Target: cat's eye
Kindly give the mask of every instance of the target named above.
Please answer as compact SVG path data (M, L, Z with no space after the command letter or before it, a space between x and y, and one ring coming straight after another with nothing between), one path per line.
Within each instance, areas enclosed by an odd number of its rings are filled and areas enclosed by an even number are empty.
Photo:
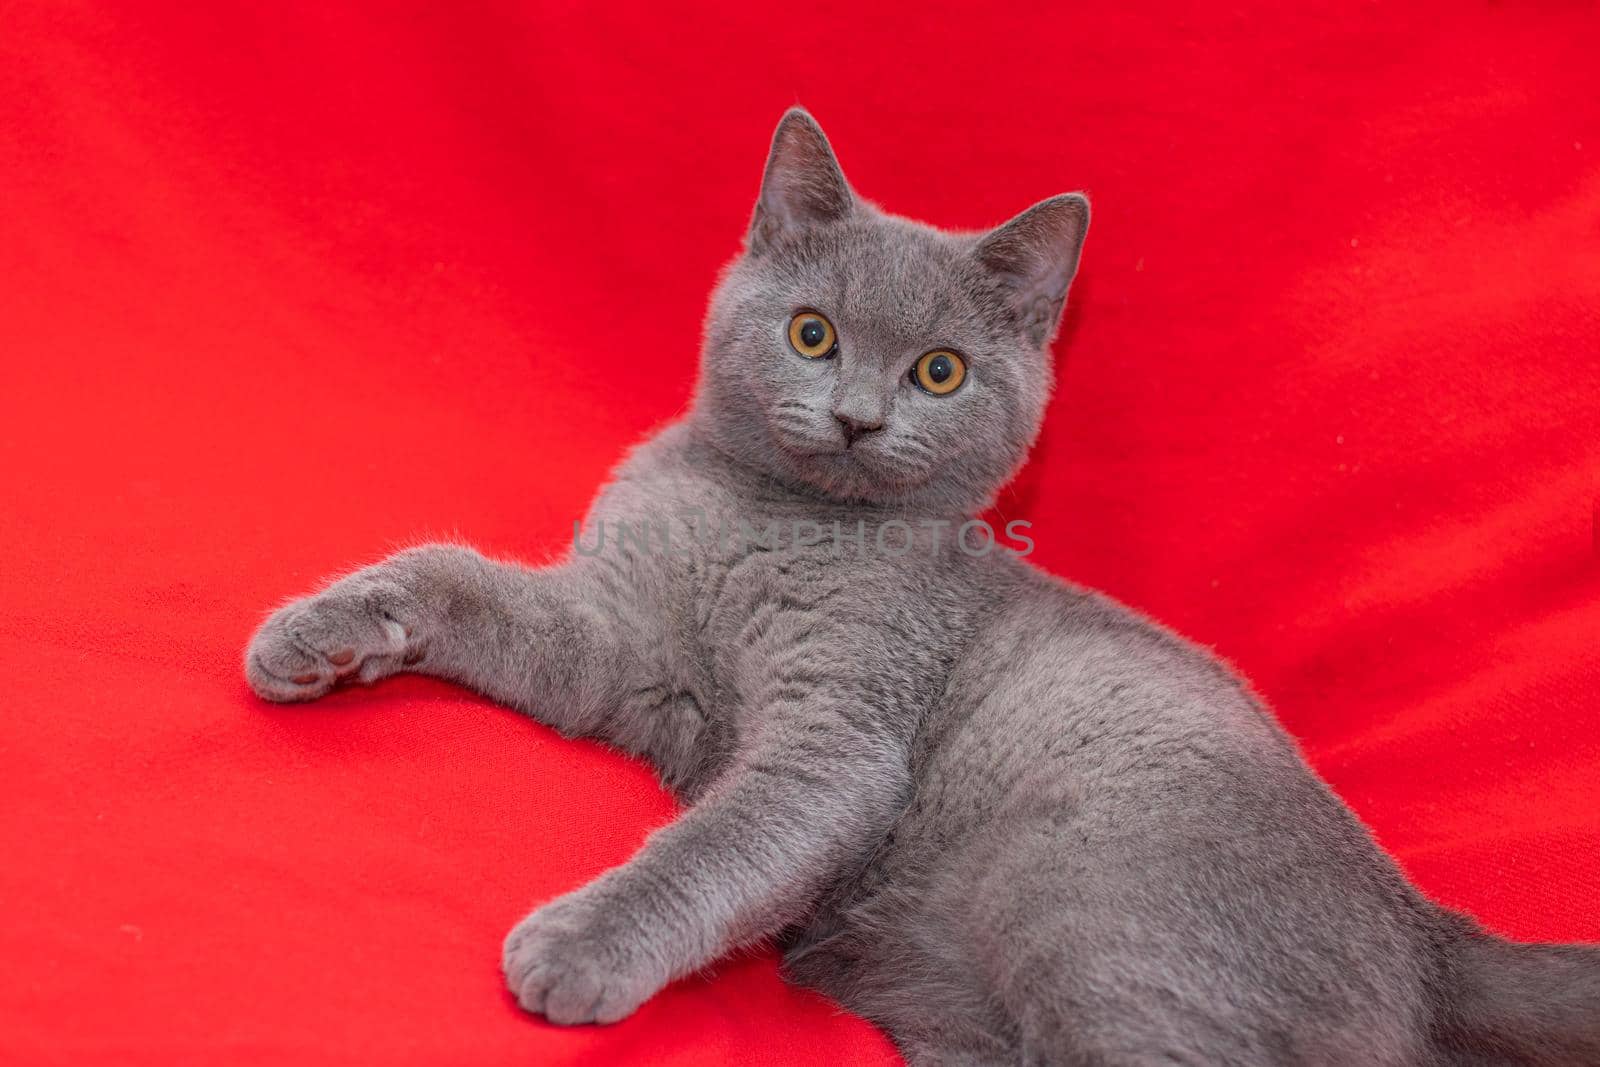
M935 395L948 395L961 386L966 376L966 365L961 356L950 350L938 349L926 353L918 359L911 372L912 379L922 390Z
M821 314L811 311L801 311L794 315L789 325L788 338L791 345L798 354L813 359L821 359L834 354L837 342L836 332L832 324Z

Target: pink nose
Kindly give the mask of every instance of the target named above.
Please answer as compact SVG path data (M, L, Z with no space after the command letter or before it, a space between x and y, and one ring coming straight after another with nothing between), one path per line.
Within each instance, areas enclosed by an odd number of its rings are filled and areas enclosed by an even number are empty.
M845 413L835 412L835 416L844 431L847 447L866 434L881 430L883 425L881 419L870 419Z

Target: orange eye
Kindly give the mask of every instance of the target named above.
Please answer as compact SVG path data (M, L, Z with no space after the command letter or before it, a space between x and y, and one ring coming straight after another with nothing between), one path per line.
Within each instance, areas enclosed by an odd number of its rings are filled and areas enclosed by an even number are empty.
M920 357L914 366L912 376L917 385L925 391L935 395L947 395L958 389L966 377L966 366L961 356L950 350L933 350Z
M834 328L828 320L817 312L803 311L794 315L788 327L788 340L797 353L810 359L820 359L834 354L837 339Z

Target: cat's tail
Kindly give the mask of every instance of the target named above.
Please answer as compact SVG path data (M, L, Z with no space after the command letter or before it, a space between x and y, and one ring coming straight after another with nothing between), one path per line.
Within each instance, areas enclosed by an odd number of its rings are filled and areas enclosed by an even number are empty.
M1448 988L1437 1024L1435 1040L1446 1063L1462 1065L1520 1064L1532 1067L1595 1067L1600 1064L1600 946L1515 943L1474 930L1451 945L1446 966Z

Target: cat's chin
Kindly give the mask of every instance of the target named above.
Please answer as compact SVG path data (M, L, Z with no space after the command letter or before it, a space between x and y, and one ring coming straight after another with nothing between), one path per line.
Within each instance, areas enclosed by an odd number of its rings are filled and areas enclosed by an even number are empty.
M928 481L926 474L918 478L915 471L900 468L888 470L886 462L858 444L855 448L826 449L815 451L787 451L794 475L811 487L835 499L880 504L900 503L915 495Z

